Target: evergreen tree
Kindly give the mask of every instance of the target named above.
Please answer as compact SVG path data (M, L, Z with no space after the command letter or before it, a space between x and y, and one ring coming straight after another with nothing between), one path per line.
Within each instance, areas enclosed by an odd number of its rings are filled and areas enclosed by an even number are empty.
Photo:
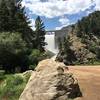
M58 49L59 51L57 55L56 60L60 62L63 62L63 58L64 52L62 45L62 41L60 37L58 37L57 41L58 39L57 43L58 41Z
M0 7L0 32L4 32L5 31L10 32L8 31L13 32L17 32L22 33L22 36L24 40L28 43L28 47L29 46L31 45L33 48L34 43L33 38L34 40L34 34L33 30L32 30L30 25L28 25L32 22L30 22L28 17L26 15L25 11L25 7L22 7L21 2L23 0L17 0L17 3L16 0L9 0L11 1L5 0L1 0Z
M9 13L5 0L1 0L0 5L0 32L7 31L9 30Z
M63 48L64 52L63 61L66 65L70 65L74 64L74 61L76 61L76 56L75 58L74 52L71 48L70 38L69 37L65 38L64 36L63 44Z
M61 51L62 51L62 42L60 37L58 37L57 41L58 39L57 43L58 41L58 50Z
M35 29L36 27L35 34L35 42L37 49L41 50L39 51L44 51L44 46L46 45L45 40L45 33L46 35L44 24L40 17L39 16L36 18L35 25Z
M69 65L75 64L73 63L77 60L73 50L71 48L70 38L68 37L66 38L65 36L62 42L61 40L59 51L59 52L56 59L57 60L61 62L64 62L64 64Z
M78 36L83 36L85 34L90 35L88 34L92 33L97 36L100 36L100 26L99 28L100 24L100 11L96 11L94 12L88 16L87 17L83 17L82 20L78 21L77 25L78 27L78 31L77 29Z
M12 5L13 3L14 2L15 3L15 6L10 6L12 10L12 11L10 9L11 13L13 11L14 13L15 11L14 15L15 13L16 25L16 29L14 29L18 32L22 33L22 36L24 40L28 43L29 46L31 43L33 47L33 45L34 41L33 43L34 34L33 30L32 30L30 25L29 24L31 23L28 17L26 16L25 7L22 7L21 2L23 0L17 0L17 2L15 2L13 0L12 1ZM13 10L14 8L16 10L14 11Z
M21 36L21 34L17 33L3 32L4 33L0 33L0 65L2 65L2 66L6 72L14 72L16 67L19 66L21 67L19 68L23 71L24 71L26 70L28 65L27 66L28 62L27 64L28 61L27 56L27 51L26 42L24 41L23 40Z

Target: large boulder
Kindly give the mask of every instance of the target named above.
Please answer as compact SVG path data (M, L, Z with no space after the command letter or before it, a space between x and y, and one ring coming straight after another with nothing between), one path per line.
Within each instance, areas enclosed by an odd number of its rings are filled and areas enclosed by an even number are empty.
M68 72L68 68L62 63L57 62L51 59L46 59L48 60L44 60L39 63L35 70L32 74L27 85L26 86L26 87L20 97L19 100L67 100L69 98L74 98L81 95L78 83L76 79L74 78L72 74Z

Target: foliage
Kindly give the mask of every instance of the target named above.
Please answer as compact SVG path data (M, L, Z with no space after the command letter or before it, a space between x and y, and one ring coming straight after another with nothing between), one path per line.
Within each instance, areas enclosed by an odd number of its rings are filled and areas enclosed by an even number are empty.
M44 51L44 47L46 44L44 40L45 40L45 33L46 35L44 24L40 17L39 16L36 18L35 25L35 29L36 27L35 32L35 44L36 48L40 50L40 51Z
M31 62L33 66L37 66L36 65L40 59L40 58L42 59L40 52L42 52L44 51L44 47L46 43L44 42L45 38L45 29L44 24L40 17L37 17L36 21L35 22L35 26L36 28L35 33L32 29L30 25L31 22L30 21L26 14L25 9L25 7L22 7L22 3L21 5L22 0L2 0L0 2L0 60L0 66L3 66L3 69L6 70L7 74L9 72L15 72L15 70L17 70L21 68L21 71L24 71L28 69L27 67L31 65ZM34 49L38 49L39 50L34 50ZM32 54L31 52L32 50Z
M61 52L62 48L62 42L60 37L59 36L57 41L58 43L58 48Z
M65 38L65 36L63 40L61 44L61 41L59 47L60 45L59 50L59 52L57 56L56 60L63 62L65 63L63 64L70 65L74 64L75 60L76 62L76 57L73 50L70 48L71 44L69 41L69 37Z
M65 37L63 44L64 51L63 62L67 65L73 65L76 60L76 57L73 50L71 48L71 42L69 42L70 38L68 36L67 40Z
M15 71L15 67L18 66L22 66L26 67L24 66L26 62L27 57L26 59L26 56L25 58L27 50L26 43L21 37L22 36L18 33L14 33L6 32L4 33L5 32L1 33L0 34L0 66L1 64L6 71L7 72L13 72ZM23 65L20 65L21 64Z
M8 31L9 25L9 20L8 22L9 17L9 13L7 12L9 12L5 2L5 0L1 0L0 5L0 31Z
M39 50L35 49L34 48L29 56L29 60L30 68L33 68L33 70L35 66L36 68L37 63L38 65L40 54L41 56L41 52Z
M77 25L77 34L78 36L83 38L85 34L86 36L87 34L90 38L91 37L91 33L92 34L99 37L100 35L100 26L99 28L100 24L100 11L96 11L92 13L87 16L82 18L82 19L78 21L76 25Z
M27 83L32 73L32 70L31 70L24 72L23 76L25 79L26 84Z
M32 50L29 56L28 55L29 59L29 69L35 69L36 65L37 67L38 62L44 59L49 58L49 55L51 58L51 54L48 52L41 52L40 50L36 49L32 49Z
M68 34L67 36L67 41L65 38L65 41L60 41L63 43L59 43L59 52L57 58L57 60L63 61L64 63L68 65L71 64L95 64L95 62L99 63L100 59L100 26L99 28L100 24L100 11L95 11L95 12L86 17L84 17L75 24L74 30L73 32ZM78 41L72 38L77 38L78 40L80 42L73 43L76 41ZM74 45L77 43L80 43L80 45L78 44L76 44L80 46L79 47ZM72 40L68 39L70 37L71 39ZM76 37L73 36L76 35Z
M22 35L23 39L27 42L28 46L31 46L31 48L34 44L33 40L34 34L33 30L31 28L30 23L32 22L30 22L28 17L27 17L24 9L26 8L24 7L22 7L21 2L21 1L16 3L15 0L9 0L11 1L7 0L1 0L0 7L0 32L15 32L13 33L17 32L22 33Z
M5 79L0 85L0 99L3 100L3 99L10 100L18 100L19 98L19 97L24 89L26 85L27 81L29 78L29 76L27 80L25 77L24 77L20 75L6 75Z
M0 63L1 66L2 64L4 71L5 69L6 73L14 73L15 71L15 70L19 69L19 71L18 72L27 70L29 66L29 69L34 69L40 60L44 59L46 58L46 54L37 49L28 49L26 45L26 43L22 38L20 33L13 33L7 32L3 32L1 33L0 34L0 60L1 58Z
M86 34L90 35L92 33L97 36L100 36L100 26L99 28L100 24L100 11L95 11L95 12L86 17L83 17L82 20L78 21L77 26L78 26L77 33L79 34L76 34L80 37L82 37Z
M4 73L6 72L4 70L0 70L0 80L3 80L5 78Z

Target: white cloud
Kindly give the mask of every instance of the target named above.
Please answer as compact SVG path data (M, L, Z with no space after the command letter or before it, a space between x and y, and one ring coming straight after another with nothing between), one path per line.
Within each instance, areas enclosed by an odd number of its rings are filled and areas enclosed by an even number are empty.
M81 11L85 11L87 9L91 9L89 8L93 5L95 5L94 9L96 10L100 10L100 0L23 0L22 5L29 9L32 15L33 14L41 16L45 16L47 18L51 18L58 17L58 16L62 18L59 19L59 21L61 25L60 27L56 27L56 29L61 29L61 28L70 24L71 24L69 20L70 19L64 18L61 16L63 16L67 14L71 15L74 14L79 13ZM32 20L32 24L30 25L34 26L31 28L35 29L34 24L35 26L35 22L33 18ZM87 10L87 14L91 13L92 11L93 10L89 10L88 12Z
M96 5L95 8L96 10L100 10L100 0L95 0Z
M70 20L68 19L69 18L63 17L59 19L59 21L61 24L62 25L69 25L70 24Z
M56 30L60 30L62 28L71 24L69 19L65 17L61 17L59 20L60 24L60 26L55 28Z
M59 26L54 29L56 30L60 30L65 26Z
M90 6L94 4L94 3L91 2L91 0L23 0L23 3L22 4L26 6L31 12L32 10L32 13L37 15L44 16L50 18L52 18L58 16L62 16L66 14L72 14L77 13L81 11L83 11L90 7ZM42 2L42 1L46 1L47 2ZM96 0L98 1L100 0Z

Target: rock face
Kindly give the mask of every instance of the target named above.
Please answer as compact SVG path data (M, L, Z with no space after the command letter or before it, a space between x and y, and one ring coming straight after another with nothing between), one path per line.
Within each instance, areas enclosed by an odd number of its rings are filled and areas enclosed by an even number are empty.
M74 98L81 95L79 87L76 79L74 78L73 78L72 74L67 72L68 71L64 72L66 71L64 70L68 70L63 63L59 63L54 61L51 59L46 59L48 60L44 60L39 63L35 70L32 74L26 87L20 97L19 100L67 100L69 98Z
M87 38L88 42L87 44L82 42L82 38L78 37L76 33L74 31L76 31L75 29L73 32L67 34L67 42L70 42L69 43L69 48L67 43L66 42L66 48L62 48L57 55L56 60L62 62L63 62L67 65L71 65L84 64L88 64L94 60L95 58L96 60L96 53L93 53L93 49L90 49L88 48L90 47L92 48L92 44L98 45L96 44L99 43L95 38L96 43L95 41L94 43L91 39L91 42L89 38L88 40ZM67 53L63 50L67 50L68 49ZM92 37L96 38L95 36ZM89 44L90 42L91 44L91 45Z

